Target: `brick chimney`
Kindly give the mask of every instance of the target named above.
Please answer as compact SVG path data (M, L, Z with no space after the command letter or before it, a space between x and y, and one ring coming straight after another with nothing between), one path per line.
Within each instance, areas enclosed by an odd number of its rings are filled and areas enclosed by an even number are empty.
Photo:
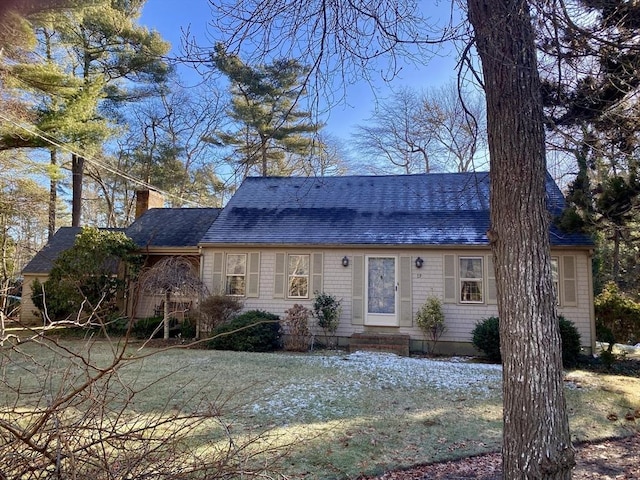
M135 218L137 219L149 209L158 208L164 208L164 196L160 193L154 190L144 189L146 190L136 190L136 211Z

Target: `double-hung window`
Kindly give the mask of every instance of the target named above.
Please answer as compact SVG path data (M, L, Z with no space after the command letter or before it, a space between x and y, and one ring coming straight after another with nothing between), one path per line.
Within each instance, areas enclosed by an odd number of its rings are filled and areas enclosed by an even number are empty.
M295 255L288 255L288 298L308 298L309 294L310 257L308 254L304 255L295 254Z
M247 258L246 254L228 254L226 258L226 284L225 291L227 295L244 296L246 291L246 262Z
M483 274L484 270L482 257L459 257L459 267L460 303L483 303Z

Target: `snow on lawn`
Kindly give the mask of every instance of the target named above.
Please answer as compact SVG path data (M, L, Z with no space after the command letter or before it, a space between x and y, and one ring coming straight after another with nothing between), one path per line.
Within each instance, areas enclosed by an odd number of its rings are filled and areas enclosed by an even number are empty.
M266 414L280 418L293 420L300 417L326 420L328 414L334 418L354 413L358 406L356 401L359 396L381 392L412 392L429 390L460 393L477 398L489 398L501 390L501 365L471 363L465 359L457 358L443 360L403 357L388 353L356 352L351 354L333 355L288 356L287 361L291 363L292 369L303 371L305 364L321 374L293 378L291 383L271 387L266 393L266 399L252 406L252 414Z

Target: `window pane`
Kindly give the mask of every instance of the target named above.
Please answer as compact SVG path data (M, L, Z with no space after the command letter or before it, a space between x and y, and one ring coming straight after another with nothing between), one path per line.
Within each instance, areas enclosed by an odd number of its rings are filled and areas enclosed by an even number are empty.
M229 295L235 295L244 296L245 292L245 276L227 276L227 289L226 293Z
M226 271L227 275L244 275L246 266L246 255L242 254L228 254L227 257L227 267Z
M558 280L559 271L558 268L558 259L556 258L552 258L551 260L552 276L553 282L557 284Z
M309 275L309 255L289 255L289 275Z
M308 295L308 277L290 277L289 288L289 297L297 297L306 298Z
M289 287L288 296L294 298L308 298L309 266L309 255L289 255L288 260L288 283Z
M482 283L478 281L462 281L461 290L461 302L482 302Z
M460 258L460 278L467 278L465 279L473 278L482 279L483 275L482 258Z

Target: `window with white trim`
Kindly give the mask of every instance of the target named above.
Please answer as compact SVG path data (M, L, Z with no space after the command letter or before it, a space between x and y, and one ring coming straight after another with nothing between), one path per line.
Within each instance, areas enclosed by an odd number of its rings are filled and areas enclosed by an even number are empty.
M556 300L556 304L559 305L560 303L560 292L559 288L560 288L559 280L560 276L559 271L559 261L558 257L552 257L551 260L552 282L554 287L554 292Z
M246 254L227 254L225 275L226 275L225 291L227 295L244 296L246 291Z
M461 303L483 303L483 257L459 257L459 278L460 294L459 298Z
M307 254L303 255L294 255L288 255L288 298L308 298L309 294L310 256Z

